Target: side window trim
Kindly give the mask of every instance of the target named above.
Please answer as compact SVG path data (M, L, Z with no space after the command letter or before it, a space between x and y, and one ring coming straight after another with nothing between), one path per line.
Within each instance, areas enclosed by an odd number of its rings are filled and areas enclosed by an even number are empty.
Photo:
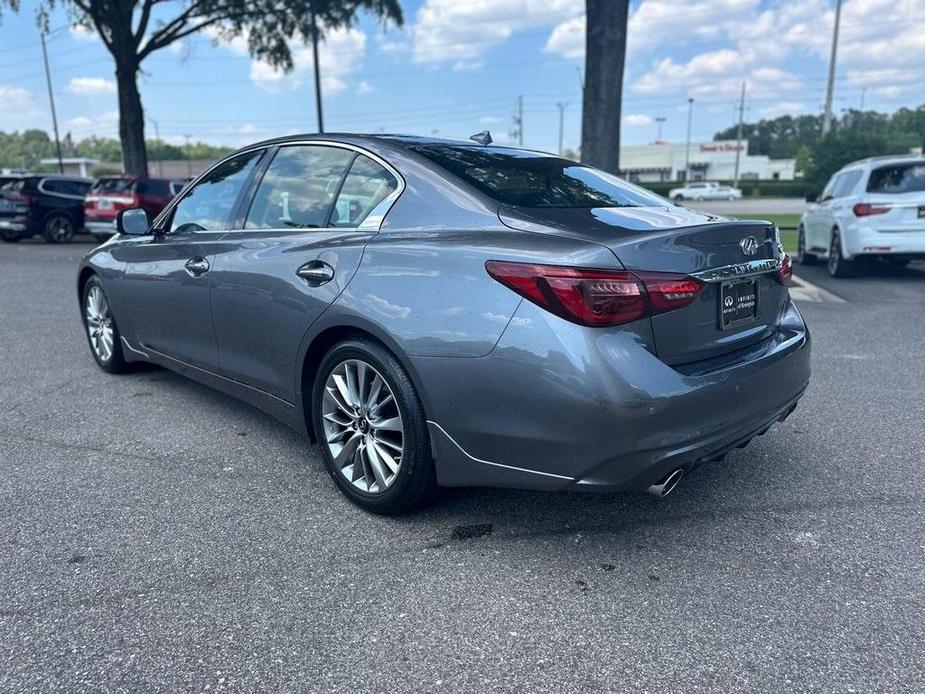
M242 191L234 211L229 231L244 230L247 217L251 209L258 189L263 180L265 174L280 149L280 146L272 146L265 149L253 173L246 185L242 187Z
M347 164L341 177L332 195L324 220L322 228L331 228L331 219L336 208L336 204L345 182L351 170L359 155L357 152L353 152L353 155Z
M259 168L260 180L248 194L248 202L241 221L242 226L229 229L229 232L242 232L264 234L271 233L299 234L325 232L347 232L378 233L386 215L406 188L406 181L394 166L377 154L354 144L319 139L317 140L295 140L265 147L265 152L272 150L272 155L261 161L264 165ZM338 227L321 227L308 230L304 229L278 228L253 229L244 227L258 186L276 154L282 147L299 146L324 146L348 150L357 155L366 156L394 176L398 184L397 189L377 204L362 223L356 228ZM343 185L356 157L353 157L338 188L338 193ZM199 179L199 177L185 187L184 192L188 191ZM336 195L332 200L332 206L329 214L333 214L333 206L336 202ZM177 203L175 197L171 204Z

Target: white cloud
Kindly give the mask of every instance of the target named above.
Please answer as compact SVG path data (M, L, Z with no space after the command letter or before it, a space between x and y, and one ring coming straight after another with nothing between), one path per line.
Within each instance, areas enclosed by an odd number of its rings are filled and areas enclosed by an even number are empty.
M460 2L456 0L427 0L418 11L411 32L413 44L413 60L418 63L469 62L477 60L492 47L503 42L517 31L551 25L579 14L583 9L583 3L572 0L483 0L476 2Z
M66 119L62 123L62 132L71 132L75 141L92 136L118 138L118 128L119 114L116 109L100 113L93 117L81 115Z
M545 50L562 56L568 59L583 59L585 52L585 40L586 22L585 17L581 16L562 22L554 28L546 43Z
M81 24L76 24L69 27L69 32L72 38L79 40L97 40L97 34L95 30L89 27L87 27Z
M643 126L651 124L654 120L649 115L643 114L630 114L623 118L624 124L628 126Z
M503 118L495 116L483 116L478 119L479 123L483 125L494 125L499 124L504 122Z
M361 69L366 50L367 34L355 28L325 29L323 39L319 45L319 56L323 91L329 95L344 91L348 86L346 78ZM287 73L270 65L263 60L255 59L251 61L250 77L255 86L269 92L293 91L313 81L313 53L310 45L291 43L290 48L293 61L293 70ZM217 44L225 47L238 56L249 56L247 34L229 40L222 38L218 29L204 31Z
M68 93L79 95L91 95L114 94L116 91L116 85L114 81L99 77L73 77L64 88Z
M371 84L364 80L361 80L358 84L355 92L359 95L365 95L370 94L376 91L374 87Z
M757 111L758 118L767 119L772 119L786 115L798 115L806 113L809 110L804 102L792 101L782 101L762 108Z
M45 119L48 117L44 109L40 107L31 92L22 87L0 84L0 121L3 125L3 130L13 130L31 128L41 128L46 127ZM50 119L46 125L50 127Z

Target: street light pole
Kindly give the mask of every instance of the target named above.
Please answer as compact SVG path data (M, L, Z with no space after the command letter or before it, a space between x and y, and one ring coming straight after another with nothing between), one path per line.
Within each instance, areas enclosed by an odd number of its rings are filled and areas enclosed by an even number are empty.
M662 138L662 129L663 125L666 121L666 117L656 117L655 120L657 124L657 133L656 142L660 142Z
M51 79L44 31L40 32L42 50L49 100L54 132L58 163L59 173L64 174L64 169L60 139Z
M312 28L312 43L316 104L318 133L324 133L322 106L322 97L319 58L318 45L318 31L314 0L310 4L310 8Z
M559 119L558 142L558 155L561 157L563 153L563 142L564 120L564 111L568 104L567 103L559 102L557 106L559 110Z
M733 185L735 188L738 184L740 167L740 160L742 144L742 136L744 115L744 111L746 88L746 81L742 81L739 109L739 114L737 136L737 142L735 162Z
M692 108L694 100L691 96L688 99L688 113L687 130L686 149L685 182L690 180L691 131L692 127Z
M821 134L824 136L830 131L833 114L833 96L836 67L837 49L840 23L840 19L842 0L836 0L836 8L832 42L829 67L826 97Z

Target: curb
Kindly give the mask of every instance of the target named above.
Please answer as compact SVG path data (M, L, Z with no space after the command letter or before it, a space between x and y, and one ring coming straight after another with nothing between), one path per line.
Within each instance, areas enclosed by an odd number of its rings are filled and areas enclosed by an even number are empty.
M845 300L841 298L829 291L807 281L799 278L795 275L792 275L790 291L791 296L795 301L840 303L845 303Z

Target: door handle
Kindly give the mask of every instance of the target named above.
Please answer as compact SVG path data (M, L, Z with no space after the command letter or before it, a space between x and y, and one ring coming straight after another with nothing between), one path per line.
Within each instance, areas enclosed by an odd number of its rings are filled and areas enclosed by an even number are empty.
M334 277L334 270L329 264L316 260L307 263L303 265L296 270L296 274L301 278L305 280L312 286L319 286L331 281Z
M197 277L207 272L210 268L208 261L203 258L200 257L194 258L186 262L185 267L191 276Z

